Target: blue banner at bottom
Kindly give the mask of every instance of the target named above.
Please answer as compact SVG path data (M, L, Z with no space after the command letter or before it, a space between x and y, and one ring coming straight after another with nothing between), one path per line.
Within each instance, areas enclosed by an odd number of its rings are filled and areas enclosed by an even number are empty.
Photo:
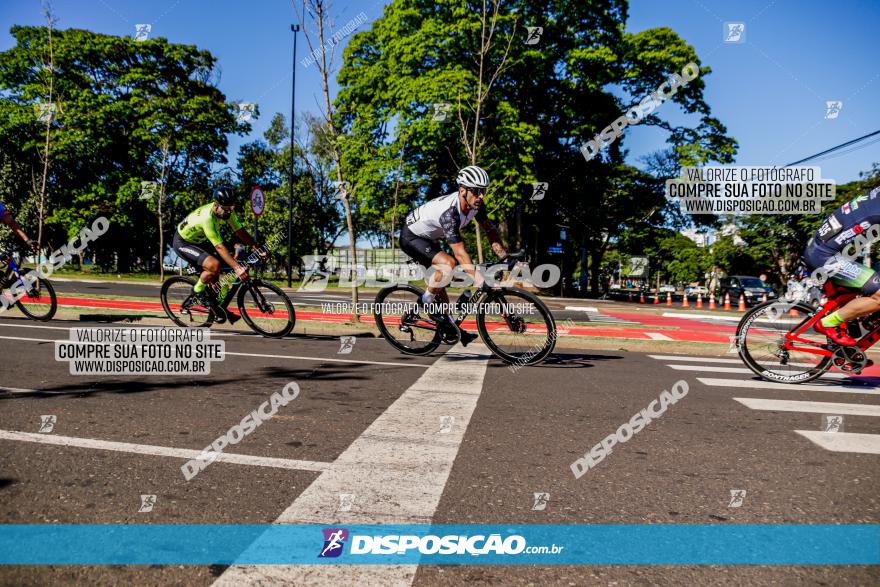
M118 565L299 564L408 564L503 565L507 564L554 565L880 565L880 525L421 525L136 525L0 525L0 564Z

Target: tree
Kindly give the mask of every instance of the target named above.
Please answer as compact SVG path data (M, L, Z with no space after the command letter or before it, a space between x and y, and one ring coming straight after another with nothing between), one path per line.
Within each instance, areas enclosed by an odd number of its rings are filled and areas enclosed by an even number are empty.
M124 271L155 256L155 243L166 228L154 228L149 200L141 200L141 182L159 179L164 168L164 190L175 197L163 202L162 214L177 218L205 199L207 186L203 179L213 163L226 161L227 133L244 133L250 126L236 122L232 107L212 82L216 58L192 46L170 44L162 37L143 42L75 29L51 30L53 96L63 96L63 108L56 108L45 193L47 241L59 245L102 214L110 219L111 229L92 245L100 263ZM13 26L11 32L17 45L0 54L0 138L4 148L3 160L19 190L18 176L22 169L34 177L42 162L39 152L45 144L44 127L33 115L35 104L43 101L45 82L41 66L49 44L47 27ZM11 199L29 208L29 198L19 191Z
M657 180L623 164L622 140L615 141L601 156L586 162L579 148L685 65L700 62L693 48L667 27L625 35L626 1L566 0L542 7L522 0L497 5L497 14L485 11L483 2L410 0L394 0L369 30L354 35L345 51L337 102L340 124L349 142L363 148L345 150L344 156L357 183L362 207L380 209L391 207L396 166L405 141L403 164L413 185L410 207L453 187L452 179L461 161L469 161L475 134L466 144L461 141L461 127L432 120L433 104L463 105L451 117L474 120L466 128L477 129L480 161L498 183L486 204L492 218L505 227L515 219L519 236L528 225L534 262L541 263L547 245L557 240L558 224L569 225L568 238L590 254L593 292L597 292L602 258L613 238L631 225L663 219L656 213L666 205ZM731 161L737 146L703 100L705 67L699 75L670 99L690 116L687 124L676 126L660 117L673 109L667 105L642 121L666 130L670 147L679 163ZM545 199L531 201L531 182L548 181L549 185ZM482 71L491 72L491 92L475 94ZM472 117L477 109L464 107L463 96L480 96L479 119ZM542 26L539 43L526 44L528 26ZM566 247L565 266L574 267L580 256L576 247ZM492 39L515 40L485 49L490 30ZM616 96L607 88L617 85L624 95Z

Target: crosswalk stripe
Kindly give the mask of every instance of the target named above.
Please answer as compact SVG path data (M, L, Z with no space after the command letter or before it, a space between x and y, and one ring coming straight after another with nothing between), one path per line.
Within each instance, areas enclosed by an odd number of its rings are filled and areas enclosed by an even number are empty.
M679 365L673 364L667 366L674 370L689 371L710 371L718 373L754 374L751 370L745 367L727 367L690 365ZM846 379L849 377L842 373L828 373L822 376L826 379Z
M749 380L706 378L696 378L699 382L709 386L726 387L737 387L751 389L766 389L796 391L815 391L839 393L853 393L871 395L880 395L880 391L877 387L869 386L842 385L838 383L823 384L819 383L809 384L792 384L771 382L753 379Z
M864 416L880 417L880 406L859 404L842 403L782 400L734 397L733 399L751 409L756 410L793 412Z
M308 486L276 520L275 524L324 524L330 526L344 526L348 524L395 524L430 523L438 506L469 423L482 393L489 352L485 345L473 344L467 348L457 345L440 358L351 444L312 484ZM399 565L231 565L215 583L214 587L236 587L240 585L384 585L409 586L415 579L417 564ZM350 510L340 510L340 493L356 494ZM443 433L439 427L444 418L450 418L451 428Z
M671 341L673 339L663 334L654 332L645 332L645 334L652 339L655 340Z
M794 431L820 447L833 452L843 452L869 454L880 454L880 435L875 434L833 432L809 431L798 430Z

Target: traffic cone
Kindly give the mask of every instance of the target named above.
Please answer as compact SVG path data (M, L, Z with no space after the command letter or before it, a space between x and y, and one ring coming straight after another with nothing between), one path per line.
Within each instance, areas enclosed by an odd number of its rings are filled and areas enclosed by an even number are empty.
M768 297L766 293L764 293L762 297L762 302L765 303L768 301Z
M696 306L698 308L702 308L703 306L703 301L701 293L698 292L698 294Z
M715 299L714 292L710 292L709 303L709 310L713 310L716 309L716 303Z
M641 292L640 295L640 302L641 304L645 304L646 303L645 299L644 292Z
M660 297L659 292L654 298L654 303L655 305L660 304Z
M730 296L728 291L725 295L723 309L726 310L731 310Z
M683 296L682 308L683 307L689 307L689 304L687 295L686 292Z
M745 299L743 294L740 295L738 306L738 311L742 312L746 311L746 308Z
M672 305L671 293L669 292L667 292L667 296L666 305Z

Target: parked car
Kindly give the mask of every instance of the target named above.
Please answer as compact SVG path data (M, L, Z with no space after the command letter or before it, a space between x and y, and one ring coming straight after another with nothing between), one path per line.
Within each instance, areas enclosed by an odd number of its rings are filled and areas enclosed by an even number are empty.
M768 299L774 299L778 297L776 292L757 277L753 276L734 275L722 278L719 285L719 296L723 298L729 292L732 302L738 301L740 296L744 296L746 304L751 304L760 303L766 293Z
M667 284L662 284L659 289L658 292L662 294L663 293L675 293L676 289L673 285Z
M707 297L709 293L707 286L690 286L684 290L684 294L689 297L695 297L699 294L704 295L702 296Z

